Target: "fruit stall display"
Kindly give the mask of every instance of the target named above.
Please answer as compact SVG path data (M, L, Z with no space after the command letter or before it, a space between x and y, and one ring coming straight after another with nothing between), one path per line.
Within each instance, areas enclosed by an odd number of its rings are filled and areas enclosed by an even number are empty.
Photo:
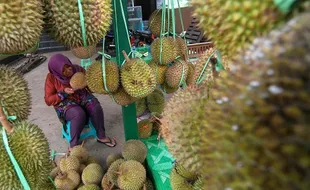
M188 56L188 46L182 35L175 34L175 1L163 1L162 7L152 13L149 20L151 32L157 37L151 44L151 59L147 61L138 57L138 53L131 48L126 20L126 0L89 0L85 1L75 0L32 0L0 1L0 55L18 54L31 51L37 44L44 24L55 39L72 50L73 54L83 60L87 69L86 75L79 74L73 77L72 86L87 83L90 89L96 93L108 95L116 103L122 106L125 135L126 142L123 147L121 154L110 155L106 162L108 169L104 170L82 145L74 147L70 153L65 155L56 164L51 160L49 145L41 129L27 121L31 105L29 89L26 82L19 73L6 67L0 67L0 119L3 131L0 141L0 187L7 189L76 189L83 190L112 189L133 190L170 189L174 190L231 189L266 189L303 190L310 189L310 138L310 100L310 61L309 57L310 47L310 0L254 0L250 1L220 0L192 0L191 5L194 9L194 14L200 21L200 26L214 45L205 50L193 65ZM102 60L91 63L88 58L95 52L93 46L103 39L111 23L113 17L116 46L116 57L112 59L102 51ZM137 117L144 115L149 112L149 117L137 121ZM173 93L167 103L164 95ZM172 9L167 8L168 3Z

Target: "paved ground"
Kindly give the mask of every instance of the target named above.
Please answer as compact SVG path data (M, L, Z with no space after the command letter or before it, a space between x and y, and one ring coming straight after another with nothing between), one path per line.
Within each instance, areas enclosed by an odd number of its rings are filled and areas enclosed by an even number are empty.
M47 56L47 60L42 64L38 67L26 74L25 75L25 79L28 81L32 96L32 109L31 114L29 120L34 123L38 125L44 132L50 144L50 148L55 150L57 152L66 152L68 148L67 141L62 138L61 131L62 126L57 117L56 113L52 107L48 107L45 103L44 98L44 88L45 78L48 72L47 63L49 59L54 53L49 53L44 55ZM102 144L97 143L95 139L91 138L87 139L85 144L89 151L89 154L96 157L102 164L105 168L105 160L107 156L111 153L120 153L122 145L124 142L124 132L123 127L122 112L121 107L112 101L108 96L95 94L99 100L103 108L105 116L105 122L106 132L108 136L116 137L118 143L117 147L110 148ZM73 56L69 50L65 52L60 52L69 57L73 63L79 63L79 59ZM92 58L94 60L96 56Z

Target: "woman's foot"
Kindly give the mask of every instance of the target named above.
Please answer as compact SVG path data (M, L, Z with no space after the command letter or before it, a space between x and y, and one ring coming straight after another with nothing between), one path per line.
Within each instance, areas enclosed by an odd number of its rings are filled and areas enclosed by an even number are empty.
M101 139L97 139L97 142L102 143L109 147L115 147L117 143L115 139L113 137L112 139L108 137Z

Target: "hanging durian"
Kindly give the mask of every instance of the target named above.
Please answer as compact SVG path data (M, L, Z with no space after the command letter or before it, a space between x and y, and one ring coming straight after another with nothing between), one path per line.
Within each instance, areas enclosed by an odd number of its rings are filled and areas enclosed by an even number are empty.
M151 45L151 51L152 57L155 62L160 64L163 65L167 65L173 61L177 56L177 50L173 41L172 39L171 41L171 37L161 37L163 38L158 38L153 41Z
M166 70L165 83L169 86L173 88L175 88L179 87L184 83L186 83L186 81L188 74L188 63L184 60L180 59L176 59L173 64L173 65L169 67L167 71Z
M57 40L59 42L69 48L72 49L84 46L83 41L80 17L78 3L78 1L72 0L59 0L55 1L45 1L46 6L45 7L47 12L46 15L48 20L53 28L50 30L52 34ZM98 0L89 0L87 1L81 1L83 12L84 21L86 33L86 41L88 46L96 45L105 35L110 28L112 17L112 7L111 0L102 1Z
M110 95L111 99L118 104L124 106L128 105L136 101L137 99L132 97L126 92L122 86L120 86L118 90Z
M310 12L296 17L280 28L272 32L268 36L254 40L254 44L242 55L237 59L236 64L231 70L231 74L225 73L216 80L217 90L211 91L212 100L203 97L207 88L203 87L197 94L194 90L192 95L175 97L170 104L170 108L164 111L171 114L165 117L168 128L168 148L177 160L192 171L201 173L203 177L204 189L288 189L310 189L310 184L307 178L310 174L309 167L310 160L309 153L309 125L310 103L308 99L310 95L309 83L310 79L310 62L309 58L310 42L308 35L310 31L309 18ZM184 105L172 112L173 105Z
M89 88L94 92L100 94L108 94L104 86L103 72L102 67L102 63L101 61L97 61L93 63L92 63L87 70L86 75L86 80ZM107 90L111 93L116 92L118 89L120 84L119 81L119 70L117 65L118 64L113 61L107 60L105 62L105 74L106 84Z
M50 163L50 156L49 145L47 140L44 134L41 129L37 126L24 121L14 123L13 128L6 118L3 111L0 105L0 111L1 123L7 132L8 142L9 146L27 181L31 189L35 189L42 185L48 177L52 169L52 165ZM22 189L22 185L18 177L13 165L5 148L4 143L2 138L0 138L0 163L1 167L0 172L0 187L7 189Z
M37 43L39 42L42 29L43 21L43 9L42 4L40 0L32 0L26 1L17 0L13 1L0 1L0 27L1 25L0 34L0 54L15 54L36 50Z
M29 114L30 114L31 102L31 98L27 83L26 81L21 74L14 70L10 68L2 66L0 66L0 79L1 83L0 88L0 105L4 106L6 111L8 115L12 116L16 116L18 121L26 120L27 119Z
M147 96L148 95L155 89L156 85L156 77L154 73L148 64L146 64L144 60L137 58L131 59L130 60L125 51L123 51L124 56L126 60L125 64L122 66L120 70L121 74L121 81L125 91L131 96L135 98L142 98Z
M161 33L162 19L162 9L156 9L151 15L149 19L149 24L151 33L155 36L159 37ZM166 9L165 22L165 30L163 30L163 34L167 32L168 32L168 21L169 21L168 16L168 12ZM172 31L172 17L170 12L170 28L169 30Z
M157 64L154 60L153 58L149 63L149 65L152 69L154 73L156 73L157 84L163 84L165 80L165 74L168 68L168 66L166 65Z

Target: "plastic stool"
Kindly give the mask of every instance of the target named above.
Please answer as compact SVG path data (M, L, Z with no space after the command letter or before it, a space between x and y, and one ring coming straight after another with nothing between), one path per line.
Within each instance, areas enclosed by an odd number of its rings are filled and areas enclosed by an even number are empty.
M91 129L85 132L82 131L82 134L81 132L79 140L83 140L88 137L92 136L97 137L96 131L90 119L89 117L88 123L84 126L84 130L85 128L89 128ZM64 126L63 124L62 130L62 134L63 138L64 138L68 141L69 145L71 140L70 127L70 121L68 121Z

